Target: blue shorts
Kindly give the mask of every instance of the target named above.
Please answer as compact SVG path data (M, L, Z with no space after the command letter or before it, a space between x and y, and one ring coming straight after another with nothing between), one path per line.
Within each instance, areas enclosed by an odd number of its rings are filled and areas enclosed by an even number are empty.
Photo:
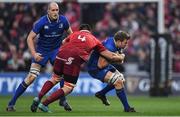
M88 73L94 78L102 81L103 83L104 81L104 79L108 71L109 71L113 72L117 69L111 65L110 65L106 66L106 67L102 69L98 69L98 68L93 70L89 70Z
M42 54L43 59L40 61L38 62L34 60L36 59L32 58L32 63L36 63L42 66L43 67L47 64L48 60L49 60L52 65L53 65L57 54L59 49L56 49L50 52L45 52L37 51L37 52Z

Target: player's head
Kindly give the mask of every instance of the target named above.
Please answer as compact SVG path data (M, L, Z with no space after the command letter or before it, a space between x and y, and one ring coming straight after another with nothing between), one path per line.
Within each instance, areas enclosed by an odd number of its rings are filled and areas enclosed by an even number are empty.
M86 30L91 31L91 26L88 24L81 24L79 28L79 30Z
M120 48L124 49L127 45L128 43L129 38L130 40L130 36L127 32L123 31L119 31L115 33L114 37L115 43L116 41L116 45L119 49Z
M59 7L57 3L55 2L50 2L48 5L48 10L47 11L48 15L51 20L57 20L57 19L59 15Z

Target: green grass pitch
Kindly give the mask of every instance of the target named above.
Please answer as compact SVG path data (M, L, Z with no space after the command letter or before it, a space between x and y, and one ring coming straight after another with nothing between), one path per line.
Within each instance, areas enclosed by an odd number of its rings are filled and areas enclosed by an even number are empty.
M127 113L123 112L123 109L121 104L117 98L118 97L108 97L109 101L110 99L111 105L109 106L104 106L98 99L93 96L70 96L69 95L68 100L73 108L73 112L67 112L61 107L59 107L58 102L52 103L49 107L53 113L44 113L38 110L38 112L34 113L33 114L30 110L30 106L32 102L33 97L21 97L18 101L16 107L17 111L15 112L6 112L5 108L7 104L10 97L0 96L0 116L180 116L180 98L178 97L160 97L154 98L146 96L128 96L129 102L138 112L136 113Z

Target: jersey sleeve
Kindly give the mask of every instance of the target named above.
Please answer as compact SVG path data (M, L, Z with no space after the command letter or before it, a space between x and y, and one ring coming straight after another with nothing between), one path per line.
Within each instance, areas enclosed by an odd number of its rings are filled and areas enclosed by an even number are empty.
M114 52L114 50L111 44L105 43L103 44L106 48L107 49L112 52Z
M37 34L39 33L43 26L43 22L42 19L40 19L34 23L32 31Z
M67 18L65 16L64 18L64 26L65 30L68 30L70 26L70 24Z
M106 49L100 41L96 39L96 43L95 50L97 50L99 53L106 50Z

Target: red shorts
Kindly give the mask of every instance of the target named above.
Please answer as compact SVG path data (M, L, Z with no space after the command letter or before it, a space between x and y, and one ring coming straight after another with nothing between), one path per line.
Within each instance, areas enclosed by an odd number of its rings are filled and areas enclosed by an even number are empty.
M55 74L60 75L68 76L72 76L72 78L76 78L76 82L79 75L81 66L81 65L84 61L83 60L77 53L77 52L72 51L74 50L61 50L56 57L53 69ZM66 81L65 77L64 80ZM74 84L75 83L71 82L72 83Z

